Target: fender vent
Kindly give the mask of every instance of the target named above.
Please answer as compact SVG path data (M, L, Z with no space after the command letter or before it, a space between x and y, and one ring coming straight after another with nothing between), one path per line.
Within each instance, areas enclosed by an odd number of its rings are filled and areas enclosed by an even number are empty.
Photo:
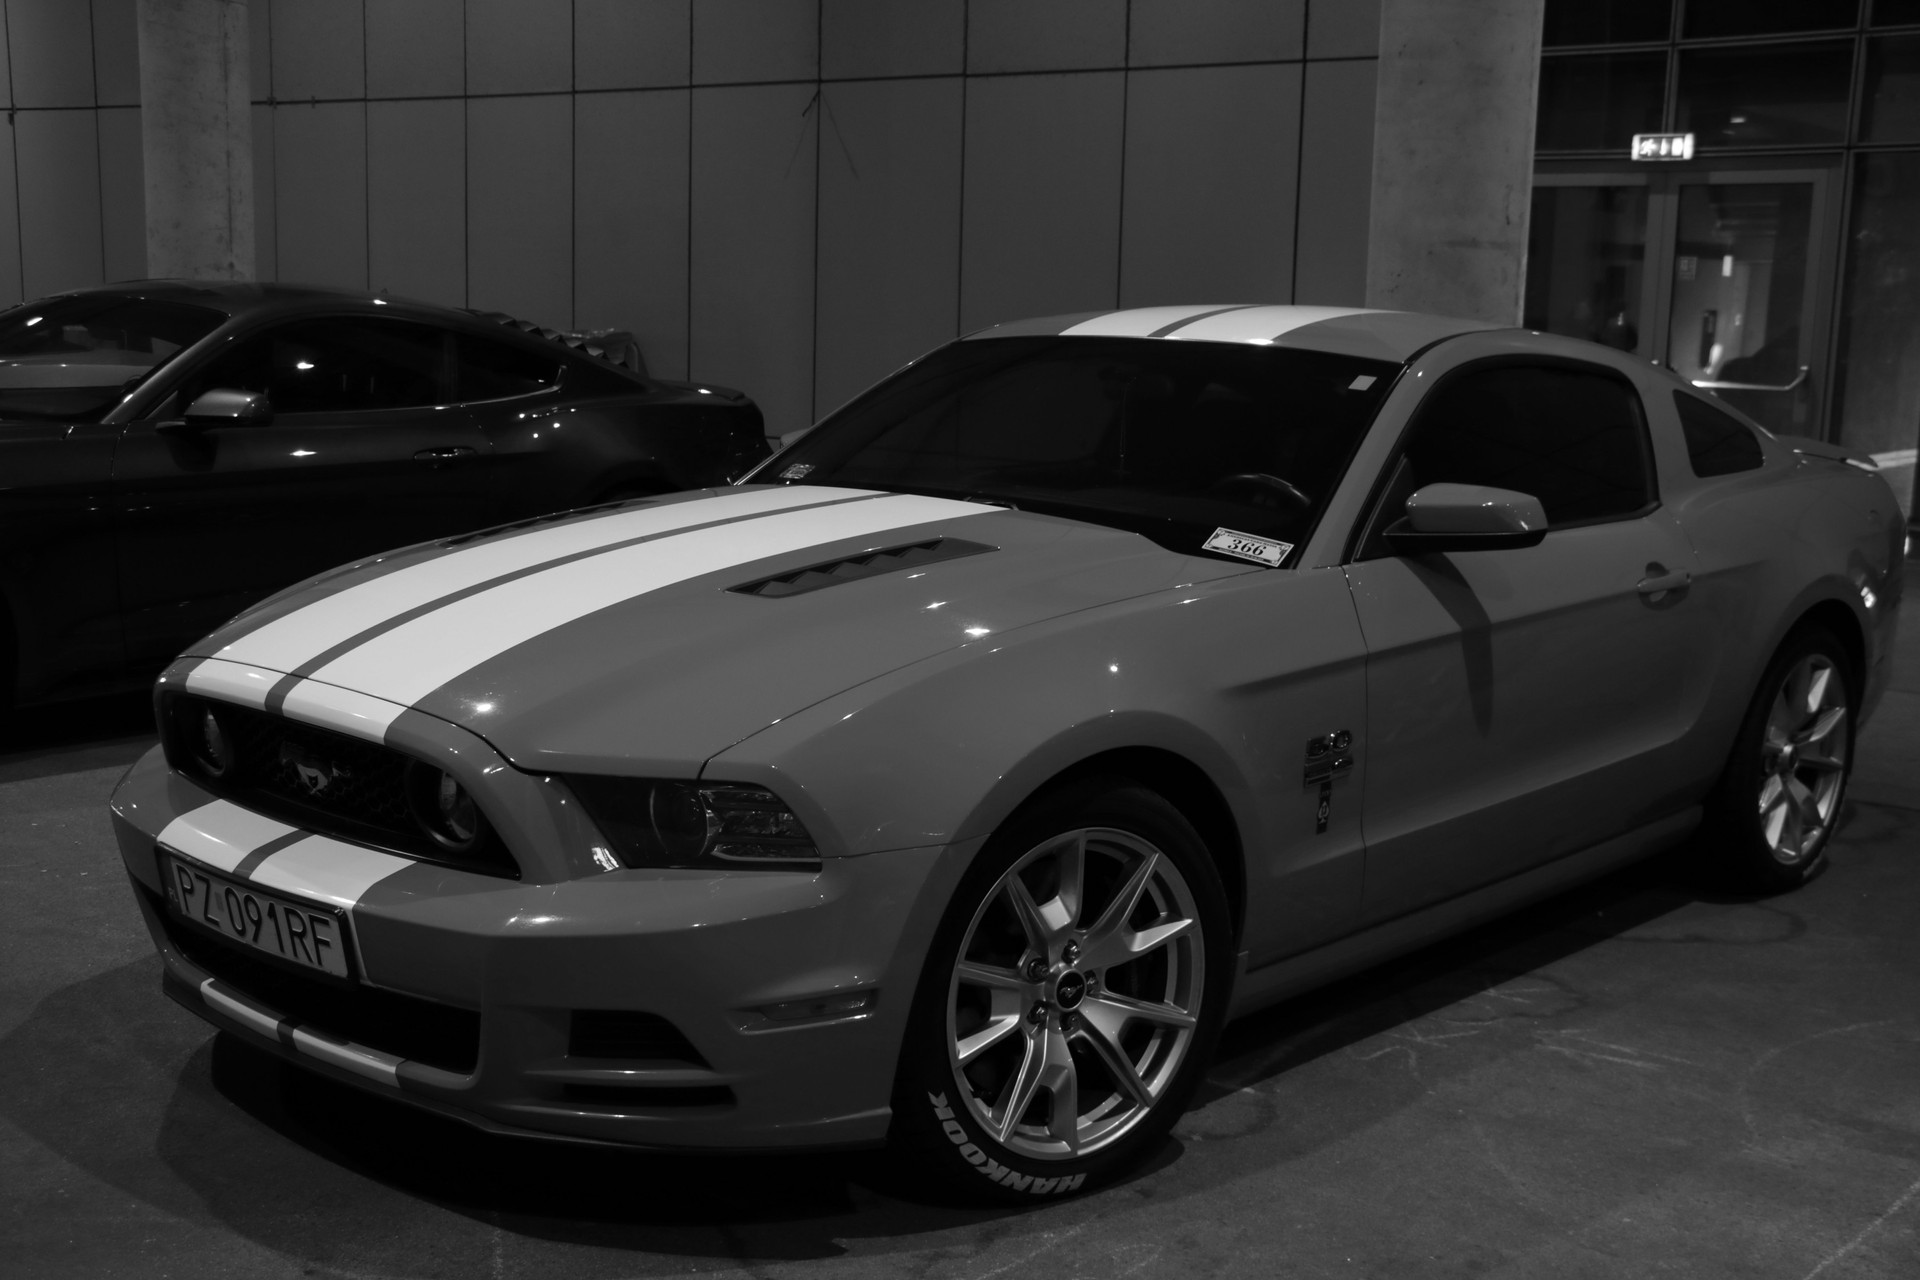
M855 556L827 562L728 588L734 592L765 597L787 597L866 578L943 561L994 551L999 548L955 538L936 538L928 541L867 552Z

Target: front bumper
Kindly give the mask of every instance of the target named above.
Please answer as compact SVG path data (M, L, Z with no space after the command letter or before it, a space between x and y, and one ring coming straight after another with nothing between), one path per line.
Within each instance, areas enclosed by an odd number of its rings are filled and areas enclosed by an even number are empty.
M665 1148L776 1148L867 1145L885 1137L895 1062L925 949L950 890L979 842L825 860L819 872L624 870L549 883L523 883L412 861L365 887L347 909L355 980L330 982L259 957L170 914L163 895L156 845L192 856L253 819L170 771L156 748L131 769L111 801L116 835L143 914L164 961L166 991L206 1020L317 1072L496 1131ZM667 1020L694 1052L675 1059L609 1057L573 1038L574 1012L633 1011ZM794 1018L796 1005L872 992L859 1013ZM277 854L242 871L284 896L266 871Z

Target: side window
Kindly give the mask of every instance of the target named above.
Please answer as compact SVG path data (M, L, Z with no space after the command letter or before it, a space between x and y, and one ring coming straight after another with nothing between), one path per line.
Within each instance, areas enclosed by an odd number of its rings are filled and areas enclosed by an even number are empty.
M456 337L456 399L463 402L495 400L532 393L555 386L560 376L561 360L557 353L551 356L513 344L459 333Z
M1654 498L1646 434L1636 391L1626 381L1604 372L1557 366L1500 366L1468 371L1443 380L1418 411L1405 452L1412 489L1439 482L1492 486L1531 494L1541 501L1551 527L1626 517L1644 510Z
M1766 458L1759 441L1745 424L1699 398L1676 390L1673 399L1680 419L1692 470L1697 477L1706 478L1761 468Z
M245 340L210 365L188 390L188 398L215 387L264 392L276 414L353 413L429 406L449 401L449 333L432 326L397 320L344 318L292 321Z

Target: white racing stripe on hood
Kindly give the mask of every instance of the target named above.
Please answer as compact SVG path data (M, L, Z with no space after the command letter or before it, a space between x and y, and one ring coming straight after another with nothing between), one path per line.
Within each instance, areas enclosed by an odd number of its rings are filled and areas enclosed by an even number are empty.
M565 563L468 596L379 634L313 672L312 679L409 706L452 679L526 641L608 607L689 579L823 544L884 534L903 527L1000 511L998 507L932 497L895 495L864 501L789 512L692 531Z
M282 676L280 672L267 670L235 662L207 660L194 667L186 676L186 688L193 693L218 697L255 708L263 708L269 692Z
M389 618L508 574L623 541L715 521L765 514L858 496L864 491L821 487L795 487L716 495L709 498L641 508L498 538L368 579L273 620L217 651L216 657L286 673Z

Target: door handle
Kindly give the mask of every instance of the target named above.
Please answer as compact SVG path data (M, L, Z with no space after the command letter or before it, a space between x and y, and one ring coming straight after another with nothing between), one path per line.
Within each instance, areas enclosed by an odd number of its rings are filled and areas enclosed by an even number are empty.
M1642 596L1655 596L1666 592L1686 588L1690 583L1690 573L1684 569L1670 572L1664 571L1663 567L1656 564L1648 566L1649 574L1637 583L1637 589Z
M473 447L460 445L421 449L413 455L414 460L428 463L432 465L443 465L476 456L476 451Z

